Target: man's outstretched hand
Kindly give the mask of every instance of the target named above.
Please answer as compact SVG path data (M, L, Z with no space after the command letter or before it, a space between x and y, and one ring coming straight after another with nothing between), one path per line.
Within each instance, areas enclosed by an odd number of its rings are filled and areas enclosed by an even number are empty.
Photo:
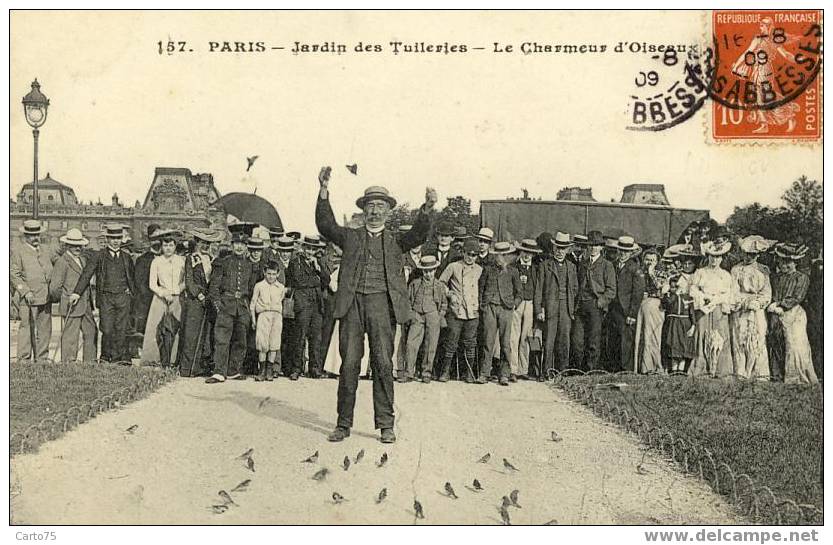
M437 193L435 189L430 187L426 187L425 202L424 206L428 210L432 209L437 202L438 198Z
M319 175L319 182L322 188L328 188L328 186L330 179L332 168L327 166L321 168Z

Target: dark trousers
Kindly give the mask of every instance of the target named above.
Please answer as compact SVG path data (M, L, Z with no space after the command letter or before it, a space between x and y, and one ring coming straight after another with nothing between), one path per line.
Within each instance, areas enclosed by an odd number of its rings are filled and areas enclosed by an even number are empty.
M293 357L291 371L299 374L303 372L304 356L304 346L306 341L308 347L309 364L307 373L312 376L320 375L323 367L321 357L321 345L323 316L319 290L315 288L310 289L297 289L294 294L295 328Z
M513 318L513 310L504 308L501 304L486 304L481 309L480 319L483 326L484 338L484 343L481 347L480 377L488 377L492 369L492 358L496 337L500 342L500 360L499 377L509 377L509 358L511 325Z
M545 309L545 321L543 325L545 360L544 370L556 369L561 370L568 368L570 349L571 321L567 306L567 301L560 301L558 305L551 306Z
M608 323L608 336L609 370L613 371L634 370L634 347L636 328L635 324L627 325L623 309L618 303L614 303L610 309Z
M215 342L214 365L214 373L226 376L234 375L240 372L246 353L247 333L252 328L247 299L237 299L224 297L221 301L215 322L214 330Z
M102 338L101 359L105 361L130 361L130 356L126 335L131 304L131 296L127 293L102 293L98 302L100 311L99 322Z
M283 320L281 342L281 358L282 362L286 362L285 374L291 373L292 366L292 362L294 362L295 342L295 324L294 313L292 318L288 318L284 316Z
M204 374L208 371L208 359L210 347L210 333L211 327L204 304L195 299L188 298L183 300L182 307L182 319L179 337L179 345L177 353L177 363L179 367L181 376L188 377L198 376Z
M336 320L333 315L333 311L334 297L330 296L324 298L324 311L322 317L322 331L320 347L320 361L325 362L327 358L330 343L335 327Z
M339 329L339 349L342 362L338 388L338 427L352 428L354 409L359 377L361 360L364 354L364 336L368 336L370 352L370 368L372 372L375 429L393 428L394 420L393 404L394 400L394 386L392 356L395 324L387 293L357 294L353 303L345 316L341 318Z
M473 379L473 373L477 360L476 356L479 319L459 319L453 313L449 312L447 316L447 327L445 331L445 342L443 362L438 376L448 378L451 364L460 343L463 347L463 351L459 360L461 367L461 372L465 374L468 379Z
M594 298L577 301L576 317L572 324L571 343L571 351L574 367L586 370L592 370L599 369L601 346L603 311L598 308L598 300Z

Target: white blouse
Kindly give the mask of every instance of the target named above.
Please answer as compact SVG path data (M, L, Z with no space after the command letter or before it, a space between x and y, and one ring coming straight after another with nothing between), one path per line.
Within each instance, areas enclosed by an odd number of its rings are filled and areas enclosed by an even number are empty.
M149 287L152 292L161 298L169 295L176 296L180 294L185 288L184 278L185 262L185 257L175 254L168 258L162 255L155 257L151 263L149 278Z
M709 300L708 306L715 307L720 305L723 313L728 313L730 309L732 285L732 277L730 273L719 267L709 267L708 266L699 269L690 277L689 292L694 301L694 308L699 310L706 306L706 300Z

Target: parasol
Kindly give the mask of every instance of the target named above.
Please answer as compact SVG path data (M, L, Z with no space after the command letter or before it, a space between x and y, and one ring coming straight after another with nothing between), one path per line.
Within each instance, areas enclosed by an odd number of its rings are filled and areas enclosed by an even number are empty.
M277 227L283 229L283 226L279 214L273 205L261 197L248 193L234 192L225 195L216 201L212 206L225 211L227 216L232 216L240 222L248 222L269 227Z
M170 306L166 304L166 309L165 313L157 326L156 337L157 344L159 348L160 362L163 365L171 365L172 353L174 346L174 341L180 328L180 322L173 314L170 310Z

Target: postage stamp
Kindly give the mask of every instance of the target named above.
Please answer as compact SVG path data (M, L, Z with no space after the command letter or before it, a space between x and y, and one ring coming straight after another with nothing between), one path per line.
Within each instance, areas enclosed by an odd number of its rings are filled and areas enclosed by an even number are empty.
M745 11L718 11L712 13L713 43L707 70L707 92L711 99L710 135L715 141L750 140L790 140L819 141L822 137L821 120L822 16L821 10Z

